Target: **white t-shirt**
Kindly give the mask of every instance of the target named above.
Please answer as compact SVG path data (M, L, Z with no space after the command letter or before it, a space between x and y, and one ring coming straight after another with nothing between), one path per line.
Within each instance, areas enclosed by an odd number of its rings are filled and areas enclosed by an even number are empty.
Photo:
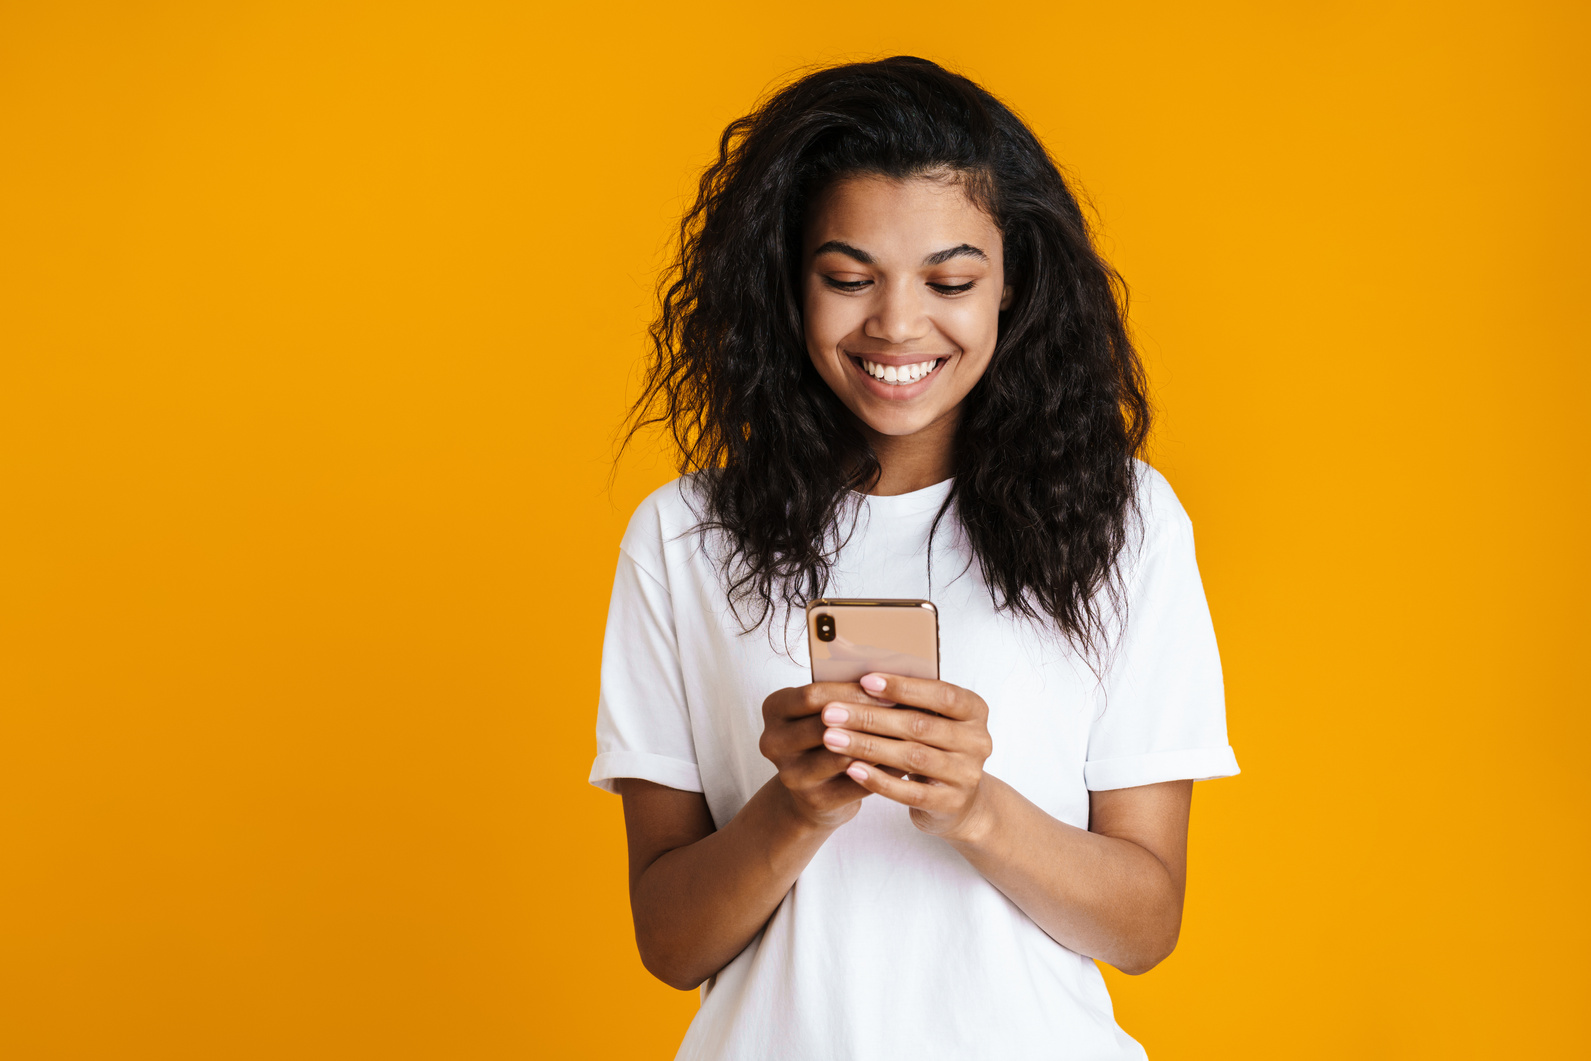
M916 830L903 806L869 794L857 815L828 838L759 934L702 989L702 1004L676 1056L683 1061L868 1061L898 1055L929 1061L1144 1058L1143 1049L1117 1026L1101 973L1093 961L1058 944L945 842ZM1055 818L1086 829L1090 791L1232 775L1239 771L1226 734L1222 677L1212 626L1196 565L1191 524L1165 479L1140 464L1141 519L1122 558L1128 594L1127 626L1101 681L1064 642L996 609L950 512L935 535L930 586L926 536L951 482L895 497L858 497L857 525L832 570L827 596L931 599L940 614L941 679L977 692L988 703L993 752L984 766ZM632 777L703 794L721 828L776 771L758 750L766 695L811 681L801 612L745 635L729 610L721 569L686 497L689 478L662 487L639 506L622 541L603 654L593 783L612 792L615 778Z

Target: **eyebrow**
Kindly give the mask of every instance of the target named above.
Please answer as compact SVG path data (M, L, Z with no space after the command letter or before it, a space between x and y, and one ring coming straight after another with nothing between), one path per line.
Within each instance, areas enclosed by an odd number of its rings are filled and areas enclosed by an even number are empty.
M941 250L927 256L923 261L924 266L935 266L943 264L957 257L965 256L976 258L985 262L989 260L987 254L980 249L969 244L964 243L955 247Z
M875 263L875 259L865 251L839 240L830 240L817 248L814 253L814 257L829 253L839 253L847 256L863 264L871 265Z
M922 264L929 267L941 265L955 258L964 256L978 259L985 262L989 260L987 254L982 250L969 244L964 243L957 246L937 251L925 257ZM840 240L830 240L817 248L814 252L814 257L820 256L826 253L837 253L845 255L862 264L871 265L876 264L876 260L868 252Z

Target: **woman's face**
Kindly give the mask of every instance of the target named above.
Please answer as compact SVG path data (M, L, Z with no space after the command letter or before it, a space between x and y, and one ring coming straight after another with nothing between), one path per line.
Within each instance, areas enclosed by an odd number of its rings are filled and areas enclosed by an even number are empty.
M805 227L803 298L807 351L822 378L853 414L876 433L897 438L954 426L958 406L989 365L998 334L998 314L1011 300L1003 275L1001 234L990 217L953 180L924 178L904 180L862 175L837 181L816 202Z

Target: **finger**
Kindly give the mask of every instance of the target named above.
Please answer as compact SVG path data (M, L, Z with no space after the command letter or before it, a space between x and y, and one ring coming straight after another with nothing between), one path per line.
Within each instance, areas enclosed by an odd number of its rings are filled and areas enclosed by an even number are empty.
M847 776L862 788L909 807L930 811L938 810L947 797L946 786L895 777L885 771L856 761L846 770Z
M866 798L871 793L843 773L836 777L812 786L797 790L799 798L802 802L821 812L833 811Z
M959 722L911 708L892 708L850 704L831 704L824 709L820 719L826 726L908 740L949 751L974 751L977 744L976 734L968 732L968 728Z
M942 781L959 781L965 772L960 756L913 742L831 728L824 733L824 745L832 752L869 763Z
M987 711L986 704L975 693L943 681L875 673L862 676L859 684L861 688L881 699L935 712L946 717L963 721L986 717Z
M819 716L809 716L801 719L791 720L772 720L767 723L759 740L759 750L763 756L778 765L810 749L822 747L822 735L825 728Z
M813 715L784 722L774 727L773 740L777 747L786 755L792 755L823 746L823 735L827 727L823 723L820 716Z
M803 754L791 761L784 770L782 780L789 787L808 788L816 786L838 777L846 777L845 772L854 760L851 756L842 755L825 748L819 747Z
M847 774L843 773L823 783L816 789L814 801L828 808L834 808L866 797L871 793Z
M858 683L826 682L782 690L767 700L766 705L768 720L790 720L818 714L826 704L838 702L875 705L883 702L867 693Z

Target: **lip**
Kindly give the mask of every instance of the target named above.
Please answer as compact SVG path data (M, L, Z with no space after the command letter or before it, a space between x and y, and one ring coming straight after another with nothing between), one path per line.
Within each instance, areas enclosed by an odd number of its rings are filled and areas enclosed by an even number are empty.
M927 360L936 360L940 362L930 374L915 382L908 384L890 384L876 379L861 368L862 355L844 353L845 358L869 392L882 399L894 401L903 401L912 399L929 389L954 355L947 354L887 357L883 356L869 355L865 359L880 365L891 366L909 365Z

